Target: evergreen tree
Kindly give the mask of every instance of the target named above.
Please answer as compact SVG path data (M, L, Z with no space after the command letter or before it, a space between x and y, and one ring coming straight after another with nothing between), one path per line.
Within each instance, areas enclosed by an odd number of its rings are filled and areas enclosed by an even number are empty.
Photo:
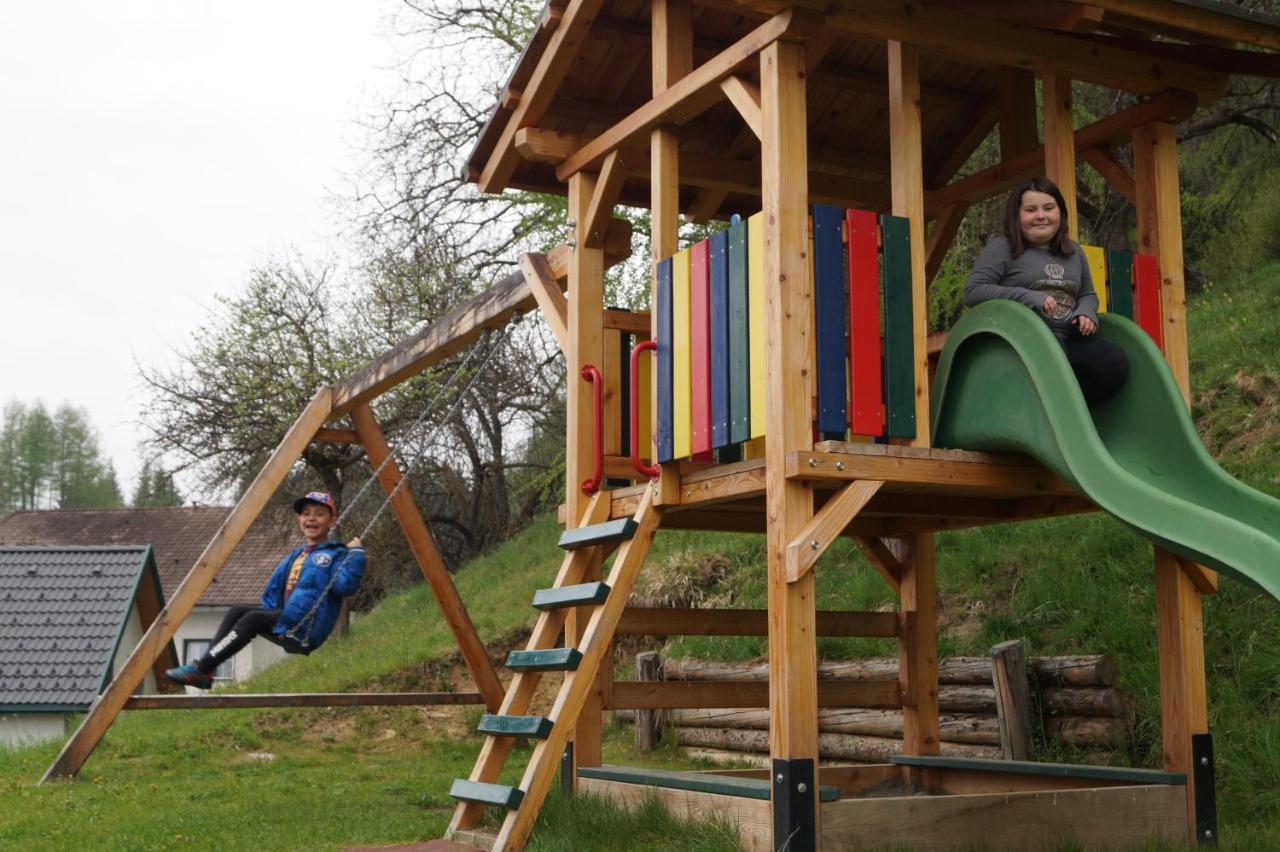
M173 475L148 459L143 462L131 504L135 508L164 507L175 507L183 505L184 500L174 484Z
M5 406L0 431L0 511L54 508L108 508L123 505L114 467L103 459L96 435L84 410L64 404L51 416L40 400L30 404L13 400Z

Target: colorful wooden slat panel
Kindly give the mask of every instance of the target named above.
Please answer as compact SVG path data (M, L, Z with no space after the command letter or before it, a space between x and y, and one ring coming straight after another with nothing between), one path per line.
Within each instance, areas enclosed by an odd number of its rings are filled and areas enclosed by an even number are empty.
M1106 253L1107 259L1110 302L1110 311L1132 320L1134 315L1133 304L1132 271L1133 260L1131 252L1120 250L1108 250Z
M673 305L673 379L672 383L673 403L673 430L674 458L687 458L691 452L691 371L692 361L690 329L690 252L686 249L676 254L672 259Z
M815 337L817 380L818 430L831 438L842 439L847 427L847 387L845 322L846 312L846 280L842 232L844 213L843 209L827 205L815 205L813 209L815 310Z
M710 298L710 325L711 375L710 379L711 447L717 448L729 445L729 339L728 233L722 231L709 238Z
M728 340L730 431L730 442L736 444L750 439L751 435L749 355L747 225L746 221L739 221L727 231L729 322Z
M692 426L691 453L705 453L711 449L711 413L710 288L709 240L702 240L690 249L690 277L691 413Z
M656 460L661 463L674 460L673 425L673 339L672 321L673 303L672 259L668 258L657 263L656 317L657 347L654 360L656 371L657 395L657 432L655 444Z
M886 215L881 217L885 314L886 372L887 433L890 437L914 438L916 433L915 414L914 345L912 307L912 291L909 224L906 218Z
M857 435L878 436L884 433L884 418L880 316L879 226L876 213L848 209L846 216L848 259L850 396L848 428Z
M1159 289L1160 285L1159 272L1156 257L1148 255L1133 255L1133 266L1135 302L1135 322L1148 333L1159 348L1163 349L1162 334L1162 318Z
M1092 283L1099 301L1098 313L1107 312L1109 303L1107 288L1107 268L1105 251L1099 247L1086 245L1081 247L1084 252L1086 262L1091 275Z
M748 248L748 297L749 313L751 438L762 438L765 434L766 388L767 365L765 352L766 346L765 291L764 268L764 215L762 211L750 217L747 230Z

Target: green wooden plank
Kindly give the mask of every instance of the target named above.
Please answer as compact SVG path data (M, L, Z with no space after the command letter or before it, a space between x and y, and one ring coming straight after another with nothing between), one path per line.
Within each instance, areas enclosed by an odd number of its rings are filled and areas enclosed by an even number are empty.
M527 737L544 739L550 734L553 724L550 719L540 716L513 716L490 714L484 714L476 730L480 733L495 736Z
M1186 785L1186 774L1178 773L1121 767L1090 766L1065 764L950 757L892 755L887 759L892 763L912 766L984 771L1012 774L1036 775L1097 780L1126 781L1141 784Z
M524 792L518 788L502 785L459 779L454 781L450 793L450 797L482 804L501 806L511 810L517 809L523 800Z
M881 269L884 298L884 313L887 432L890 437L911 438L916 437L915 408L915 364L909 224L907 218L885 215L881 219L883 258Z
M730 412L730 441L735 444L750 440L750 381L749 354L747 222L740 221L730 227L728 234L729 316L728 344L729 350Z
M1106 256L1109 296L1108 311L1132 320L1134 315L1133 302L1132 253L1122 250L1106 250ZM1099 282L1094 282L1095 290L1100 286Z
M582 658L582 653L575 648L557 648L553 649L528 651L514 651L509 654L506 664L507 668L525 671L569 671L576 670Z
M637 528L634 518L622 518L602 523L566 530L559 539L558 546L566 550L572 550L583 547L631 539Z
M548 610L569 607L602 604L607 598L611 587L602 582L590 582L562 587L538 590L534 596L532 606L540 610Z
M578 773L580 777L672 789L677 789L769 801L771 792L768 779L745 778L712 773L688 772L615 766L596 767L580 767ZM820 786L820 801L832 801L840 797L838 788L830 786Z

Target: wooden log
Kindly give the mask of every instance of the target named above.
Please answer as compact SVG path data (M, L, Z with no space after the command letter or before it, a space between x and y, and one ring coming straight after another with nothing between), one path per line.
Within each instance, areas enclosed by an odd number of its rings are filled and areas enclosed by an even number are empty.
M743 764L764 769L770 769L773 761L766 755L760 755L753 753L707 748L688 748L685 752L686 757L692 760L699 760L720 766L739 766Z
M1054 687L1041 690L1043 709L1046 715L1110 717L1120 717L1124 711L1124 701L1119 691L1114 688L1065 688Z
M635 748L639 751L652 751L660 738L659 711L650 709L634 710L634 734ZM636 681L661 681L661 661L657 652L650 651L637 654L635 663Z
M868 762L885 762L890 755L901 754L902 739L834 733L820 733L818 739L819 755L825 759L835 758ZM769 751L769 732L765 730L705 728L675 728L678 745L699 748L711 748L754 753L764 753ZM940 753L945 756L984 758L998 758L999 747L995 746L942 742Z
M1044 720L1045 735L1051 740L1071 746L1095 749L1115 748L1123 745L1126 738L1126 730L1123 722L1120 718L1104 717L1067 716L1063 717L1049 717Z
M1070 656L1038 657L1030 659L1031 665L1042 686L1103 687L1115 686L1117 674L1117 668L1113 659L1105 655L1094 655L1090 656Z
M1031 709L1025 657L1021 640L1012 640L997 644L992 648L993 678L997 704L1000 743L1005 760L1031 760Z
M819 731L824 732L889 737L901 737L903 729L903 716L901 710L860 708L827 708L819 711ZM703 727L768 729L769 715L767 709L703 708L672 710L669 717L672 724L681 727ZM999 745L999 735L996 719L988 715L962 714L944 714L940 719L941 735L949 741L988 745Z
M1116 679L1116 666L1112 659L1104 655L1030 658L1029 663L1042 684L1057 686L1113 686ZM767 675L767 665L763 663L740 663L676 658L665 661L664 668L668 680L763 680ZM898 669L897 659L888 657L849 661L825 661L819 663L819 679L878 680L896 678ZM945 658L939 664L939 683L985 685L993 683L990 657L956 657Z

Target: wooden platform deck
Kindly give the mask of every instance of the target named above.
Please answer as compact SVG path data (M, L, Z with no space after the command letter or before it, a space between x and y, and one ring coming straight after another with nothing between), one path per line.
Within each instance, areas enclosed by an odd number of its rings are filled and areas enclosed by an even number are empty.
M845 531L848 536L896 536L1095 511L1095 505L1035 460L1023 455L1001 455L957 450L827 441L816 444L812 452L790 454L785 461L788 477L813 482L817 510L841 484L854 480L879 480L885 483ZM729 464L681 464L681 483L674 501L665 502L663 527L670 528L741 532L765 532L765 463L763 457ZM634 514L645 485L612 489L610 518L623 518Z

